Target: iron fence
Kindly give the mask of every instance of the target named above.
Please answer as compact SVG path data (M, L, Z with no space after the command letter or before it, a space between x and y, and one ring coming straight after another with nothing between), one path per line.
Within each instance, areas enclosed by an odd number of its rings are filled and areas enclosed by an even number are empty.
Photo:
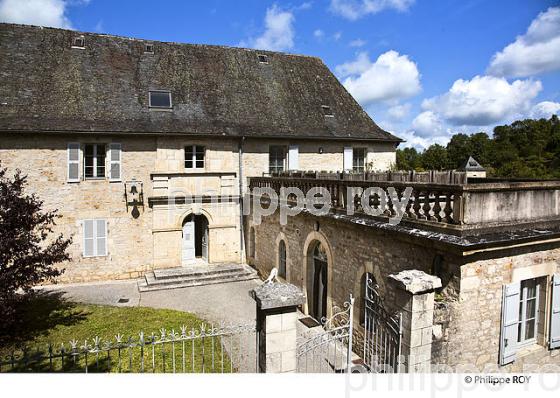
M352 367L352 355L353 315L354 298L351 295L349 302L344 303L344 308L333 307L333 316L328 319L324 318L321 320L322 328L320 332L317 332L312 329L308 330L311 335L303 336L307 339L298 345L296 354L297 362L297 371L300 373L342 373L351 371Z
M49 344L44 350L26 348L14 350L0 358L0 372L71 372L166 373L219 373L256 372L256 327L253 323L238 325L203 325L199 328L180 327L180 331L161 329L158 334L153 333L149 335L140 332L137 338L128 337L118 334L112 340L104 340L98 337L82 342L75 340L56 346Z
M399 373L401 364L402 322L401 313L391 313L385 309L382 300L370 275L366 274L365 298L364 296L365 303L364 326L363 360L367 371L379 373Z

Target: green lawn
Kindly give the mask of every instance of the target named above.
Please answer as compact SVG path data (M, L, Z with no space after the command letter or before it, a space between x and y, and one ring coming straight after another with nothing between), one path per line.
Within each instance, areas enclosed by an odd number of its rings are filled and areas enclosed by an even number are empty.
M222 346L220 337L195 339L194 346L192 340L131 348L113 349L109 352L92 353L77 355L71 355L71 341L76 340L80 348L86 342L93 347L96 336L102 339L101 348L109 341L116 345L116 335L121 334L123 342L128 342L129 337L138 342L140 330L144 332L145 340L150 340L153 332L159 338L161 329L165 328L168 335L173 328L180 336L182 326L186 326L189 334L192 328L199 330L204 322L192 314L179 311L136 307L118 307L78 304L65 301L55 295L40 294L23 305L20 312L21 322L17 327L0 335L0 362L4 362L0 371L39 372L59 371L68 372L85 372L96 372L141 372L158 372L191 372L212 372L231 371L231 364ZM49 361L48 356L50 343L54 353L59 354L63 342L65 352L64 359L59 357ZM12 368L11 354L15 352L15 364ZM39 356L38 351L47 354L47 358Z

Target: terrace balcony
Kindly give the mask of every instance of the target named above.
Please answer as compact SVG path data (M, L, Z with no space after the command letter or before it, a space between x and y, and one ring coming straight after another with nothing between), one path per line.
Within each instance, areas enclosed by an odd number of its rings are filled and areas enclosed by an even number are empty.
M468 179L464 172L432 172L420 173L398 172L351 174L343 173L305 172L288 172L271 176L250 178L249 186L252 193L254 188L271 188L279 195L281 187L293 187L301 189L305 194L313 187L322 187L330 193L331 215L339 217L375 221L379 223L385 223L396 214L395 207L390 198L389 189L393 188L401 201L407 187L411 187L412 191L399 226L417 230L430 231L460 237L468 237L516 231L518 235L525 231L560 231L560 181L536 180L512 180L485 178ZM362 204L362 192L369 187L378 187L386 192L388 200L384 205L375 194L369 197L369 204ZM373 216L364 211L364 205L377 210L378 216ZM353 215L348 215L348 208L354 209Z

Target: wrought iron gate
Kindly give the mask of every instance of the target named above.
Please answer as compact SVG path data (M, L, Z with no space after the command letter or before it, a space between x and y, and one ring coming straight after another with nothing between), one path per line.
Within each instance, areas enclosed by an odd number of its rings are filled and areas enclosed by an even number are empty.
M402 321L401 313L392 314L385 309L382 299L377 290L376 284L371 278L370 274L366 274L364 305L364 317L363 321L364 335L362 358L367 371L378 373L398 373L401 363Z
M350 296L350 300L344 304L342 309L335 306L333 309L333 315L328 319L321 319L322 328L318 331L314 329L309 329L307 335L303 336L306 340L297 345L297 369L299 373L341 373L350 371L352 363L353 307L355 299Z

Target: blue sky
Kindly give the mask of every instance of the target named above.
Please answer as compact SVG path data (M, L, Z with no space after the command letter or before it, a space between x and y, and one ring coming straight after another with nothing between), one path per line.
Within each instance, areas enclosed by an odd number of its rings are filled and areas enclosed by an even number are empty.
M224 1L217 0L195 1L163 0L158 1L122 0L0 0L0 20L70 28L157 40L253 47L312 55L321 57L380 126L406 139L408 144L421 148L435 142L446 143L452 133L486 131L490 133L493 126L524 117L547 117L560 111L560 5L558 1L538 0L463 0L459 1L397 0L322 0L289 2L254 0Z

